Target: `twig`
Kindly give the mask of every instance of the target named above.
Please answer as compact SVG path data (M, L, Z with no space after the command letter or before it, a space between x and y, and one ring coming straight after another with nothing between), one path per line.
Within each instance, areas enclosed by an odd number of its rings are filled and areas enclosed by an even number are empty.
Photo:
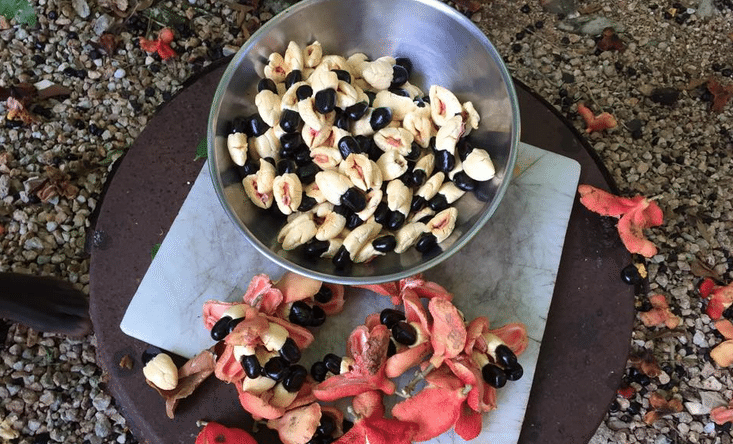
M415 376L398 394L399 396L407 398L411 396L411 392L415 389L415 387L420 381L424 379L426 375L432 371L435 367L431 361L424 370L416 372Z

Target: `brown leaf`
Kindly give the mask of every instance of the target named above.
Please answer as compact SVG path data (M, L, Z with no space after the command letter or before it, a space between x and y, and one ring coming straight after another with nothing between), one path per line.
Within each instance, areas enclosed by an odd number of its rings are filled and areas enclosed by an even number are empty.
M114 12L117 16L121 17L125 17L129 6L128 0L98 0L98 4L99 6L110 10Z
M24 124L29 124L33 123L36 119L24 106L20 101L11 96L7 98L6 102L6 106L8 110L6 117L7 120L22 120Z
M71 90L63 85L54 84L43 89L38 91L38 99L41 100L48 98L62 96L68 96L71 94Z
M453 0L456 5L461 7L473 13L478 11L481 7L481 3L479 1L475 0Z
M122 358L119 363L120 367L128 370L132 370L134 362L133 361L129 354L125 354Z
M170 419L174 419L174 412L180 400L187 397L193 393L197 387L213 373L216 363L214 354L211 349L203 351L185 363L178 371L178 383L175 389L171 390L162 390L146 379L146 382L157 391L165 399L166 405L166 414Z
M718 282L723 282L723 278L710 267L697 257L690 263L691 273L697 277L710 278Z
M707 83L707 88L710 93L713 94L713 103L710 109L715 112L721 112L724 108L729 100L733 95L733 86L729 85L723 86L715 79L710 79Z
M108 33L104 33L99 37L99 42L102 48L108 55L112 55L115 53L117 45L116 37L112 34Z
M602 34L602 38L597 42L597 48L603 51L608 51L615 50L622 51L625 49L623 41L619 38L615 31L612 27L608 27L603 30Z
M72 199L76 197L79 191L78 187L70 183L70 177L65 173L52 166L46 166L45 170L47 178L38 188L37 190L32 190L39 198L43 202L47 202L55 196L60 196Z
M661 374L661 370L655 357L648 349L638 354L632 355L629 359L630 363L634 366L640 370L646 375L650 377L656 377Z

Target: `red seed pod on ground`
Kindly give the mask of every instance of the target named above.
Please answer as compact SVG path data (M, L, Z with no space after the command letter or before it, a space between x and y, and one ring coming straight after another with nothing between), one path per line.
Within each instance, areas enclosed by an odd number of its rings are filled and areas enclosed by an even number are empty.
M257 441L245 431L237 428L229 428L214 422L208 422L205 426L199 433L194 444L257 444Z

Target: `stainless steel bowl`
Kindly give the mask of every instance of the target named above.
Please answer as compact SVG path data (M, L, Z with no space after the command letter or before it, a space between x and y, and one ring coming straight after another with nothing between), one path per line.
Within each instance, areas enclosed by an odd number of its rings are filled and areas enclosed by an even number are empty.
M519 110L511 78L496 50L486 37L470 20L445 4L430 0L305 0L294 5L267 22L239 50L225 72L216 91L208 123L208 145L209 163L216 192L227 214L257 250L286 269L324 281L346 284L370 284L396 280L427 270L459 251L483 226L497 208L509 184L516 157L520 131ZM277 241L278 232L284 222L270 211L260 210L248 200L235 165L230 159L226 145L227 126L234 118L255 112L256 85L271 52L283 53L291 39L303 47L317 40L322 44L324 53L348 56L356 52L362 52L373 58L387 55L410 58L414 66L412 81L427 93L430 85L438 84L454 92L461 101L471 100L481 116L480 129L471 133L470 138L489 152L496 168L496 175L491 184L491 200L481 203L471 192L464 195L456 205L459 214L454 233L441 244L443 252L427 258L413 248L402 254L389 253L366 264L355 264L345 273L337 273L330 261L306 259L298 250L284 251Z

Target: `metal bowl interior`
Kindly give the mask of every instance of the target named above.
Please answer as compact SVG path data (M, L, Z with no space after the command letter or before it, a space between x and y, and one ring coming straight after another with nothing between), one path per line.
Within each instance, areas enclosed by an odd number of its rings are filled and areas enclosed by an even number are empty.
M233 222L260 252L286 269L324 281L355 285L392 281L427 270L455 253L477 233L498 207L510 180L517 153L519 138L519 110L512 80L496 50L483 33L468 19L443 3L429 0L306 0L292 6L269 21L248 40L231 61L218 86L211 109L208 125L209 163L216 192L225 210ZM246 196L236 166L230 159L226 145L228 125L236 117L256 112L254 101L257 83L272 52L283 53L291 39L303 47L317 40L322 44L324 54L348 56L360 51L372 58L387 55L410 58L414 66L411 82L427 93L430 85L437 84L449 88L462 102L471 100L481 117L480 127L469 135L472 141L489 152L496 168L496 176L491 182L491 199L487 202L480 201L470 192L456 203L458 218L454 233L441 244L442 252L427 257L413 248L402 254L389 253L365 264L355 264L345 272L337 272L329 260L314 260L304 257L298 250L284 251L276 240L285 217L255 207Z

